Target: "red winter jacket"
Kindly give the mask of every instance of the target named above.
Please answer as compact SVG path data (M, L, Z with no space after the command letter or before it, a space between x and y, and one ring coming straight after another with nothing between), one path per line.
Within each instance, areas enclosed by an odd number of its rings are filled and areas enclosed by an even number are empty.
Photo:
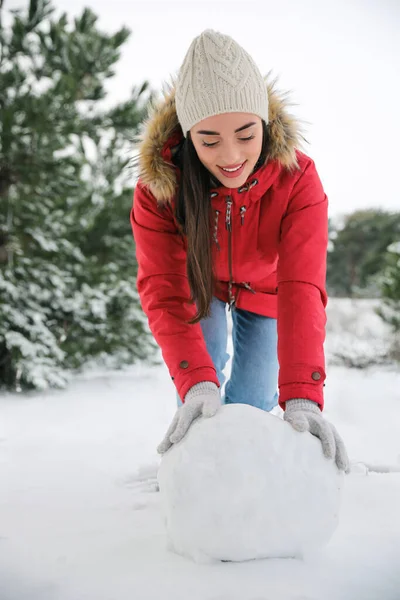
M286 112L284 102L268 84L270 119L269 125L270 135L269 157L265 165L252 174L241 189L220 187L210 190L210 200L214 216L213 239L213 253L218 284L217 296L223 301L235 303L236 307L278 319L279 403L283 409L288 399L304 398L316 401L323 409L323 388L325 377L324 348L327 296L325 287L328 234L327 200L313 161L296 149L298 137L296 122ZM154 112L145 125L140 151L140 176L135 190L131 221L135 241L138 266L137 288L151 329L182 399L192 385L205 380L212 381L219 385L212 361L207 351L200 325L189 325L185 323L196 314L195 305L188 303L190 292L186 272L186 240L180 233L173 214L179 170L173 162L173 153L182 138L175 111L173 90Z

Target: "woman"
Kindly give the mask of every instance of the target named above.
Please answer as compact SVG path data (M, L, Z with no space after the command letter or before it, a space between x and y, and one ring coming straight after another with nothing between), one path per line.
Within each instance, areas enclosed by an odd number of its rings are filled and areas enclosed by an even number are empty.
M325 288L327 240L327 199L312 160L298 149L300 135L295 120L287 114L285 104L270 84L266 84L257 67L246 51L230 37L207 29L193 41L182 64L175 85L145 124L140 147L140 176L135 191L131 218L138 264L137 284L144 312L177 389L178 409L172 423L158 449L161 454L182 439L196 417L214 415L222 403L242 402L269 411L279 402L286 420L298 431L309 431L320 439L325 456L335 460L339 469L348 470L348 460L343 442L334 427L323 418L323 389L325 378L324 348L327 294ZM220 391L225 379L223 371L228 358L226 308L232 311L234 352L231 376L225 387L222 400Z

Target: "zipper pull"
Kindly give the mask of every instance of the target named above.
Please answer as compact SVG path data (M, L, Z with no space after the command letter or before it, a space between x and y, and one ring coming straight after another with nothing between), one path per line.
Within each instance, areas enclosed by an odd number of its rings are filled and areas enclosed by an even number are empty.
M243 226L244 222L245 215L246 209L245 205L240 207L241 222L241 226Z
M256 294L256 291L252 289L249 283L245 282L243 282L243 286L252 293L255 294Z
M231 231L231 215L232 201L231 196L227 196L226 201L226 219L225 221L226 225L226 229L229 231Z

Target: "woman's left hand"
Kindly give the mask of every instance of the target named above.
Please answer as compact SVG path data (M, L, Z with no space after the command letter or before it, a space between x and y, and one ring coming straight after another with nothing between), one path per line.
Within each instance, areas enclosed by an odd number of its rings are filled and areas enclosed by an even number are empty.
M307 431L320 439L324 455L328 458L334 458L338 469L342 470L346 472L349 470L349 462L345 446L343 441L336 429L331 423L325 420L317 403L306 399L294 399L286 401L284 420L291 424L293 428L300 432Z

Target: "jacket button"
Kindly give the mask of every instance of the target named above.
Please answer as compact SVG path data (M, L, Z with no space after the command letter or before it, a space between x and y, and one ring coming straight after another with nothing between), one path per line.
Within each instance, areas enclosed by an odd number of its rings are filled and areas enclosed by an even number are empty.
M179 366L183 369L187 369L189 365L189 364L187 360L182 360L184 361L181 361Z
M316 371L317 372L313 372L311 376L313 380L318 381L321 379L321 375L320 373Z

